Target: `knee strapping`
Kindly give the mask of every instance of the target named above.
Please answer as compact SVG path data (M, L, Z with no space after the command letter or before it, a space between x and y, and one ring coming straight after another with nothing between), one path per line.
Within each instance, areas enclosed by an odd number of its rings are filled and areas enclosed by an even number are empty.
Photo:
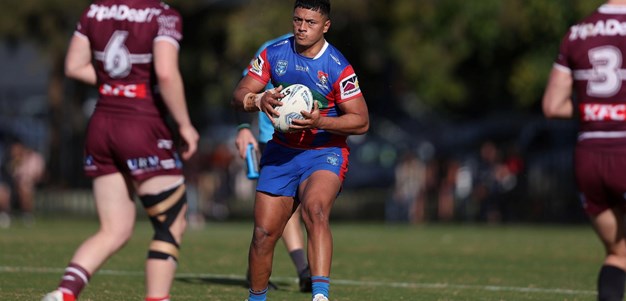
M178 216L183 207L186 203L185 184L179 186L155 195L148 195L140 196L140 199L149 217L155 232L154 236L149 248L148 258L165 260L171 258L177 261L179 246L171 232L170 228Z

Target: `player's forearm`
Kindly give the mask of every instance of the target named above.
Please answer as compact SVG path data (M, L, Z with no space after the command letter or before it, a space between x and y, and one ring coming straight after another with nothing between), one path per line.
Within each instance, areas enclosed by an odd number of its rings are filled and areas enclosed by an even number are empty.
M248 112L257 112L261 109L259 107L260 105L260 100L263 94L264 93L255 93L246 89L237 89L234 93L232 103L233 106L236 110Z
M571 118L574 114L574 108L571 97L572 95L573 78L570 72L565 72L558 68L553 68L551 72L547 87L542 100L542 108L546 117L551 118Z
M369 128L369 117L356 114L346 114L339 117L320 117L318 128L322 129L335 134L344 135L359 135L363 134L367 132Z
M573 105L571 99L567 99L565 100L556 102L556 101L552 102L544 100L543 105L543 111L545 116L549 118L565 118L563 119L571 118L574 114Z
M68 78L71 78L91 85L95 85L97 81L97 78L95 70L91 64L86 65L76 66L71 64L67 64L65 69L65 73Z
M67 77L81 81L88 84L95 85L97 82L97 77L95 69L92 63L92 58L89 40L84 36L76 34L72 38L69 45L64 64L64 70Z
M159 87L163 100L176 123L180 126L184 126L191 125L191 123L184 93L182 78L178 72L172 72L168 77L159 77Z

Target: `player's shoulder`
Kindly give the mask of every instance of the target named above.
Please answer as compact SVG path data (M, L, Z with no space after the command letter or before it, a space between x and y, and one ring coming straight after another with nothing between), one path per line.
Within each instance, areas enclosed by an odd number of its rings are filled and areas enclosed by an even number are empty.
M265 48L271 46L280 47L278 46L289 44L289 39L293 37L293 33L288 33L286 34L285 34L270 40L264 43L262 47Z
M606 37L621 36L626 29L626 5L611 5L605 4L600 6L595 10L584 17L574 24L570 26L563 39L563 43L596 43L594 38L598 38L602 39Z
M280 37L267 42L266 45L265 49L269 52L283 52L288 51L293 48L292 47L293 35L290 34L283 36Z
M599 21L603 22L607 20L618 20L622 22L626 19L626 5L615 5L603 4L593 11L581 19L575 24L571 27L587 26L591 23L592 25Z
M347 59L340 50L330 43L327 43L327 46L324 55L329 59L336 65L339 67L345 67L351 64L349 62Z
M153 1L157 3L155 3L155 8L159 9L161 11L160 15L165 16L172 16L177 18L181 18L181 15L179 11L171 6L163 2L159 1Z

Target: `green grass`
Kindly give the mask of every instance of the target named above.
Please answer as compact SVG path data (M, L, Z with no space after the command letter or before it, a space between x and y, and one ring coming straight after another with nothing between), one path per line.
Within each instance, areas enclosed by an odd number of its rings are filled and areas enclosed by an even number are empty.
M333 223L335 248L331 280L331 297L332 301L403 300L508 300L515 301L538 300L595 300L595 279L603 256L600 244L588 226L506 226L448 225L398 226L377 224ZM41 219L31 229L18 225L0 232L0 300L36 300L57 285L63 269L78 245L98 228L95 221L70 217ZM247 296L244 277L251 224L244 222L208 223L203 229L190 230L185 236L178 273L172 292L173 300L244 300ZM125 248L109 260L93 278L81 296L81 300L143 300L143 260L152 230L147 222L140 218L133 238ZM310 295L298 292L294 269L282 243L277 246L272 280L281 286L279 291L270 291L269 300L310 300Z

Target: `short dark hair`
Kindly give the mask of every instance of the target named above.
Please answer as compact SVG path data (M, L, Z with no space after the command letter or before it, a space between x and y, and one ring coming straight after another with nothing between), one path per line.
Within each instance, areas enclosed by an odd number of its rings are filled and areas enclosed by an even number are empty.
M323 15L327 16L325 17L330 17L331 6L330 1L331 0L296 0L294 5L294 9L299 8L303 8L315 11L317 11Z

